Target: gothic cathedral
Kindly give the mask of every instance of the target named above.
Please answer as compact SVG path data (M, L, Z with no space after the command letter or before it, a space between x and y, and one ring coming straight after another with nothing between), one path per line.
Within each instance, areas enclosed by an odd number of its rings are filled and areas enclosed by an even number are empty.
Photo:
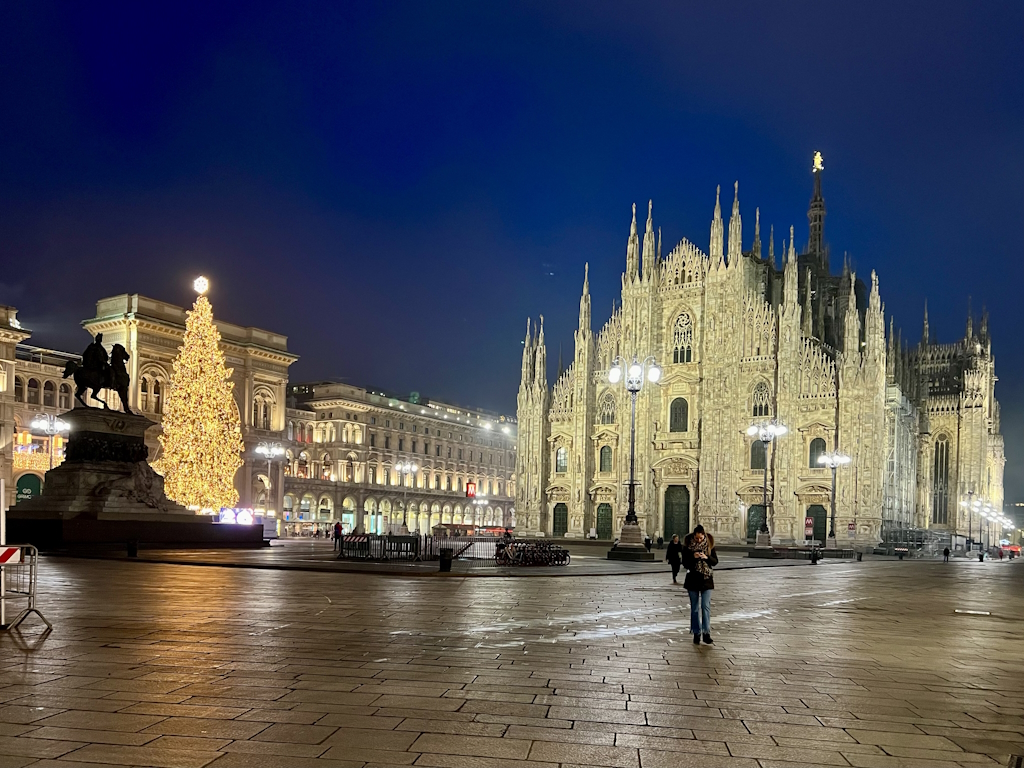
M699 522L721 542L750 543L766 522L776 544L827 538L833 473L818 460L825 452L840 451L852 459L836 471L836 535L840 546L869 546L913 531L956 542L968 534L967 498L1002 508L1003 449L987 316L959 342L939 345L929 335L927 315L921 344L908 347L886 324L876 274L866 284L845 263L840 275L832 275L825 241L820 156L816 156L807 248L798 254L792 227L777 268L772 235L763 254L757 211L751 250L744 251L737 183L726 244L719 200L715 204L708 255L685 239L663 258L650 207L641 246L634 206L619 304L596 337L592 332L588 272L585 268L573 362L548 387L543 317L533 331L528 321L519 391L516 505L519 535L616 538L627 511L631 414L629 393L607 376L614 361L653 358L663 371L659 383L644 382L635 406L635 495L640 528L653 537L687 533ZM788 433L767 444L747 433L751 425L769 421L786 425Z

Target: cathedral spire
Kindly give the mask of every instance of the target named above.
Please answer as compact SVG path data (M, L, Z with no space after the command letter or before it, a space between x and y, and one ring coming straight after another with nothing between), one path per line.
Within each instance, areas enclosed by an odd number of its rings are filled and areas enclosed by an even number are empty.
M742 227L738 197L738 180L734 185L734 200L731 213L729 227L728 250L728 266L738 266L740 257L742 256Z
M768 258L770 262L774 265L775 264L774 241L774 232L773 225L771 225L770 230L768 250Z
M632 207L632 219L627 248L626 280L631 281L637 276L639 267L639 240L637 232L636 213L636 204L634 203Z
M654 274L655 252L655 240L652 211L653 207L653 201L649 199L648 215L643 243L642 263L640 274L641 277L649 277Z
M797 257L795 247L795 237L794 239L795 228L791 226L788 252L786 257L788 261L797 262Z
M966 338L969 342L973 336L973 322L972 299L969 295L968 300L968 306L966 330Z
M657 256L659 263L662 259L662 236L661 227L659 226L657 231L658 235L657 242Z
M823 235L824 223L826 213L825 204L821 191L821 175L824 169L822 156L820 152L816 151L813 158L812 173L814 180L814 189L808 212L809 229L810 233L808 250L811 255L817 258L819 262L827 271L828 267L826 251L824 247Z
M755 258L760 259L761 255L761 243L759 217L759 208L755 208L755 225L753 246L753 254Z
M844 336L843 340L844 362L848 364L858 364L860 357L860 321L856 304L856 276L851 271L847 306L844 321Z
M579 324L579 330L589 332L591 329L591 300L589 292L589 263L585 263L585 273L583 287L580 303Z
M711 231L709 252L711 267L716 267L720 266L723 256L723 240L724 230L721 216L720 195L720 185L716 187L716 199L711 227Z
M930 337L927 302L925 298L924 310L923 330L921 344L922 346L926 346L930 344Z
M533 375L532 368L534 352L530 326L530 319L527 317L526 332L522 362L521 379L521 387L525 387L532 383Z
M534 380L534 388L547 389L546 361L546 350L544 338L544 318L542 314L539 317L539 329L535 349Z
M806 269L805 287L803 307L801 333L805 337L809 338L813 336L812 288L812 281L811 268Z

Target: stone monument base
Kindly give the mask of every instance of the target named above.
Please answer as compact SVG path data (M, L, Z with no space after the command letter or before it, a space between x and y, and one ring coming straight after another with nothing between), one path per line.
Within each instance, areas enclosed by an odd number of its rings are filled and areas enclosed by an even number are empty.
M643 537L638 524L627 523L623 525L618 544L608 551L607 556L608 560L655 561L655 556L653 552L648 552L643 542Z
M250 547L263 546L263 525L220 525L210 516L197 514L168 499L164 493L163 480L147 463L148 449L144 441L145 431L156 424L143 416L107 410L78 407L62 416L71 426L65 462L46 473L42 495L17 503L7 514L8 540L31 543L43 549L127 543L173 546L219 546Z

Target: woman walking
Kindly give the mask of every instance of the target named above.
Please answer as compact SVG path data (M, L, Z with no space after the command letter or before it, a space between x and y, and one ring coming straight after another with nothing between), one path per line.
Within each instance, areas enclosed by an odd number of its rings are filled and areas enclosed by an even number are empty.
M698 525L691 534L687 535L682 546L682 563L688 571L683 583L689 594L691 609L691 631L695 645L699 645L703 637L704 644L714 644L710 632L710 610L711 596L714 586L712 569L719 564L713 538L706 533L702 525Z
M681 566L683 549L683 545L680 543L678 535L673 535L667 549L666 556L666 560L671 566L673 583L677 584L677 576Z

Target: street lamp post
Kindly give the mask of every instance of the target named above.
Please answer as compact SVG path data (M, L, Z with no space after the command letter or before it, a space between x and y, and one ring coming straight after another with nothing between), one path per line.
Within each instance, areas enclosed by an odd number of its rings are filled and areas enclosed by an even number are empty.
M761 547L770 546L770 532L768 524L768 447L775 439L784 435L788 432L788 427L773 419L768 421L752 424L747 430L747 435L754 436L762 442L764 450L763 503L764 516L758 534L756 546Z
M618 546L609 551L608 559L653 559L653 554L647 552L643 544L635 507L635 426L637 397L642 388L645 378L654 385L661 379L661 369L652 355L641 361L635 355L628 365L622 357L616 357L608 374L608 381L615 386L622 379L631 399L630 444L628 496L628 507Z
M972 541L973 533L972 529L973 507L973 502L974 490L968 490L967 493L968 498L967 502L961 501L960 504L967 509L968 517L968 527L967 548L969 552L972 548Z
M407 496L407 489L404 477L408 474L415 474L419 468L417 464L409 461L400 461L395 464L395 468L399 475L399 479L403 489L403 525L407 526L408 513Z
M53 457L54 453L53 448L54 438L57 434L68 431L70 426L67 422L51 414L40 413L31 422L30 427L35 431L45 433L48 437L49 459L49 469L53 470Z
M254 450L258 454L265 457L267 462L267 476L268 482L273 483L272 476L272 460L285 454L285 450L280 443L261 441ZM269 497L266 502L268 509L270 502ZM272 488L267 487L268 496ZM263 510L266 514L267 509Z
M837 469L841 466L848 464L852 461L851 457L837 450L822 453L818 458L819 463L831 469L832 480L831 487L831 505L830 530L829 537L832 547L836 547L836 489Z

